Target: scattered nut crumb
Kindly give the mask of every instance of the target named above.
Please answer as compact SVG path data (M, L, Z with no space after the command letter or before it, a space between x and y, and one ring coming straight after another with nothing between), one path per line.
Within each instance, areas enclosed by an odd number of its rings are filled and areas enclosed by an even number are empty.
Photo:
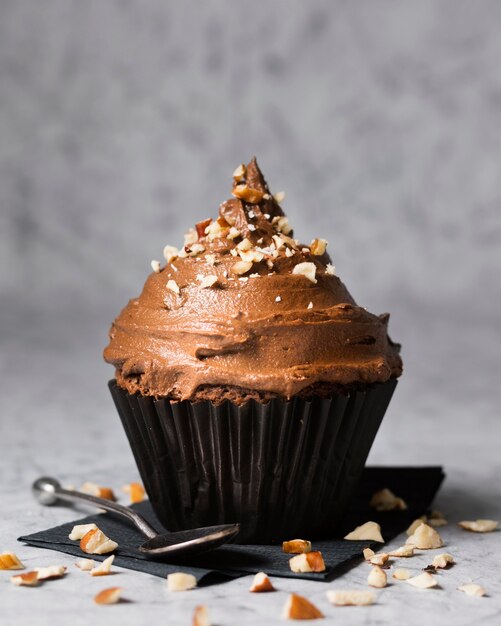
M379 542L384 543L384 540L381 534L381 528L379 524L373 521L369 521L361 525L344 537L345 540L362 540L375 541Z
M35 569L34 571L30 571L25 573L16 575L11 577L11 581L14 585L19 586L34 586L38 585L38 573Z
M289 560L290 570L296 573L305 572L323 572L326 568L321 552L317 551L313 552L310 552L299 554Z
M152 260L151 262L151 266L153 270L155 273L159 273L161 268L160 263L158 260Z
M282 300L281 296L276 296L275 301L276 303L277 301L277 303L282 301Z
M319 609L308 600L302 596L292 593L289 596L282 610L282 619L299 619L299 620L324 618L324 616Z
M246 173L246 168L244 164L240 164L234 171L233 173L233 177L236 182L240 182L245 179Z
M377 588L384 588L387 584L387 576L385 571L378 566L374 566L371 570L368 576L367 581L368 585Z
M427 572L423 572L423 573L413 577L407 579L406 582L411 585L419 588L426 589L436 587L438 583L434 576Z
M414 546L408 545L404 545L395 550L388 553L390 557L405 558L414 556L415 550Z
M249 271L252 267L253 263L250 261L237 261L237 262L233 264L231 269L234 274L240 275L244 274Z
M316 267L314 263L310 262L304 262L296 265L292 270L292 274L297 275L302 275L304 276L313 283L318 283L315 277L316 273Z
M103 590L97 594L94 598L95 604L105 605L109 605L118 603L120 599L123 589L120 587L111 587Z
M406 533L409 536L413 534L414 534L415 530L423 523L427 523L427 516L423 515L412 522L410 526L407 528Z
M457 589L471 596L481 597L486 595L487 591L481 586L477 584L473 583L468 583L460 586Z
M350 590L330 590L326 592L328 601L337 606L365 606L374 604L376 598L374 592L370 591Z
M408 508L406 503L402 498L398 497L387 487L376 492L372 497L369 504L378 511L406 510Z
M293 539L295 540L285 541L282 544L282 551L286 553L297 554L311 552L311 542L307 540L301 539Z
M83 571L90 571L95 568L96 565L94 560L90 559L84 559L86 558L82 559L79 559L75 564L75 566Z
M172 279L168 281L166 285L167 289L177 294L178 295L180 294L180 290L178 284Z
M111 552L117 548L118 544L106 536L100 529L96 527L85 534L80 541L80 547L83 552L90 554L105 554Z
M451 554L445 553L437 555L433 558L431 566L438 569L443 569L449 567L455 563L454 559Z
M100 576L107 575L111 573L111 569L115 556L111 555L98 565L94 567L90 570L90 576Z
M129 494L131 503L137 503L142 502L145 498L145 490L142 484L137 482L133 482L122 487L122 491Z
M103 487L91 482L87 482L82 485L81 490L83 492L94 496L112 501L116 501L116 498L112 489L108 487Z
M292 257L295 253L295 251L289 248L286 248L285 251L285 256L288 257Z
M386 564L388 562L389 558L389 554L387 553L380 553L373 555L369 560L372 565L378 566L382 566Z
M246 184L239 184L234 187L232 191L232 195L249 203L253 204L258 203L262 200L263 196L262 192L256 189L250 187Z
M281 204L284 201L285 197L285 193L284 191L280 191L276 193L273 196L274 199L277 204ZM269 219L269 216L266 218Z
M319 239L317 238L312 241L310 245L310 249L312 254L316 256L320 256L324 254L328 243L327 240L323 239Z
M482 519L478 519L474 521L462 521L458 523L458 526L465 530L477 533L485 533L494 531L500 523L494 520Z
M241 232L236 228L232 226L229 230L227 237L228 239L232 240L240 236L241 234Z
M47 567L39 568L35 568L37 575L38 581L54 580L55 579L62 578L65 574L67 570L66 566L49 566Z
M330 263L326 265L326 268L325 273L328 275L334 276L335 274L335 266L334 266Z
M193 618L193 626L211 626L211 624L207 607L204 605L200 605L195 608Z
M169 263L174 260L178 256L179 252L178 248L175 247L170 245L166 245L163 250L163 255L167 263Z
M209 275L205 276L201 275L197 275L197 280L199 280L200 286L202 288L208 288L212 287L217 283L218 279L219 278L215 275Z
M411 575L410 571L404 568L398 568L393 571L392 578L393 578L397 580L408 580L411 576Z
M181 572L174 573L168 574L167 579L167 587L169 591L174 592L191 590L197 586L197 581L195 576Z
M307 309L313 309L313 302L310 301L307 307Z
M267 575L264 572L260 572L255 575L251 586L249 589L250 592L263 592L276 591L272 584Z
M406 544L415 546L418 549L434 549L442 547L444 544L438 532L427 524L421 523L416 529L412 535L408 537Z
M370 560L374 555L375 557L375 553L372 549L367 547L363 551L363 555L365 560Z
M69 539L75 541L80 540L91 530L97 529L97 525L93 523L89 524L75 525L69 535Z
M251 241L247 238L244 238L241 242L236 245L237 249L242 251L246 251L251 250L253 246Z
M0 570L20 570L26 568L19 559L14 553L10 552L6 552L1 554L0 555Z

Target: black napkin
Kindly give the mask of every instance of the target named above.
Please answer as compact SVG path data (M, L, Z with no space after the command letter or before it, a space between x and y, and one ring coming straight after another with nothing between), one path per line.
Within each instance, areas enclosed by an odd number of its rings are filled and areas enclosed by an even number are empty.
M327 568L323 573L292 573L288 563L291 555L283 554L281 546L261 545L226 545L206 554L188 558L165 561L155 561L143 555L136 549L145 539L136 529L125 520L109 513L94 514L83 519L19 538L30 545L59 551L81 557L85 556L79 548L79 543L67 539L73 525L95 522L105 533L119 544L114 563L118 566L144 572L165 578L169 573L180 571L193 574L199 583L203 580L204 584L262 571L274 576L301 578L315 580L330 580L343 572L343 566L353 559L362 557L362 550L369 545L374 548L382 544L363 541L346 541L341 538L359 525L369 520L376 521L381 525L383 537L388 541L407 528L410 523L428 510L445 476L441 467L374 467L365 468L362 479L341 531L332 539L314 541L313 548L322 552ZM406 511L376 512L368 504L373 493L386 487L404 499L409 507ZM132 506L157 528L162 529L152 510L150 503L146 501ZM105 556L91 555L94 560L103 560Z

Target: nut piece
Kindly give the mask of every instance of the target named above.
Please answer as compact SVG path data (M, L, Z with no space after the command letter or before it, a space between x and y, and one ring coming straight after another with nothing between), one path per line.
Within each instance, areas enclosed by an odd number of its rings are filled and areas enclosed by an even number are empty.
M495 530L500 523L494 520L478 519L474 521L462 521L458 523L458 526L464 529L472 532L481 533L491 532Z
M423 523L427 523L427 516L423 515L412 522L410 526L407 528L406 533L409 536L413 535L416 529Z
M142 502L145 498L145 490L142 484L135 482L129 484L122 487L122 491L129 494L131 503L135 503Z
M454 559L451 554L445 553L437 555L433 558L431 566L438 569L443 569L448 567L455 563Z
M177 573L172 573L167 576L167 586L168 590L173 592L190 590L197 586L197 581L194 575L179 572L175 572Z
M10 579L13 584L17 586L34 586L38 585L38 571L31 571L25 573L13 576Z
M170 245L166 245L163 250L163 255L167 263L169 263L173 260L178 256L179 252L178 248L175 247Z
M254 577L253 582L248 591L255 592L263 592L276 591L272 584L267 575L263 572L258 572Z
M112 565L115 557L116 556L112 555L107 558L101 563L95 567L90 570L90 576L101 576L110 574Z
M411 585L419 588L426 589L436 587L438 583L434 576L427 572L423 572L422 574L407 579L406 582Z
M311 542L307 540L299 539L293 539L295 540L285 541L282 544L282 551L286 553L297 554L311 552Z
M369 560L369 562L371 558L375 556L375 552L370 548L365 548L363 551L363 555L365 560Z
M249 271L252 267L253 263L250 261L239 261L232 265L232 272L238 275L242 275Z
M68 569L64 566L49 566L42 568L34 568L38 576L38 581L52 580L62 578L65 574Z
M14 553L10 552L6 552L0 555L0 570L20 570L26 568L19 559Z
M429 518L427 523L433 527L440 527L448 524L448 521L444 518L443 513L437 510L433 510L430 514Z
M392 491L387 488L385 488L373 494L369 505L379 511L404 510L408 508L406 502L401 498L396 496Z
M241 234L241 232L236 228L232 226L229 230L226 236L227 236L228 239L232 240L240 236Z
M74 565L83 571L90 571L95 568L95 561L91 559L79 559Z
M326 265L326 267L325 271L326 275L335 276L335 266L334 266L330 263Z
M282 615L282 619L295 619L302 620L323 618L324 616L312 603L302 596L292 593L288 598L283 608Z
M106 605L115 604L119 602L123 588L119 587L111 587L103 590L97 594L94 598L95 603L102 605Z
M156 273L159 273L161 268L160 263L158 260L152 260L151 262L151 266L152 270Z
M481 597L486 595L487 591L481 586L477 584L473 583L467 583L469 584L464 584L458 587L457 589L467 594L467 595Z
M386 572L378 566L374 566L368 576L367 581L368 585L377 588L384 588L387 584L387 577Z
M86 482L81 488L81 492L87 493L94 496L113 501L116 501L116 498L112 489L108 487L102 487L94 483L90 482Z
M389 554L387 553L380 553L375 555L369 559L370 563L375 566L381 566L387 563L387 562L389 558Z
M199 280L200 286L202 288L209 288L213 286L217 283L218 279L219 278L215 275L209 275L205 276L201 275L197 275L197 280Z
M207 607L204 605L200 605L195 608L193 618L193 626L211 626L211 624Z
M240 182L245 179L246 173L246 168L244 164L240 164L234 171L233 174L233 178L236 182Z
M393 578L397 580L408 580L411 576L411 575L410 571L404 568L398 568L393 571L392 578Z
M411 557L414 556L415 549L414 546L408 545L404 545L395 550L388 553L390 557L405 558Z
M69 535L69 539L75 541L80 540L91 530L97 529L97 525L93 523L89 524L78 525L74 526L70 534Z
M196 231L198 240L204 237L207 227L211 224L212 220L213 219L209 218L207 219L197 223L195 226Z
M323 239L319 239L317 238L312 241L310 245L310 249L312 254L316 256L320 256L324 254L328 243L327 240Z
M323 572L326 568L321 552L317 551L313 552L303 553L289 559L290 570L297 573L302 572Z
M316 271L316 267L314 263L310 262L303 262L296 265L292 270L292 274L297 275L302 275L306 277L310 281L313 283L318 283L315 277Z
M368 521L355 529L343 538L346 540L364 540L375 541L379 542L384 543L384 540L381 534L381 528L379 524L372 521Z
M96 527L85 534L80 541L80 548L85 552L89 554L105 554L111 552L117 548L118 544L107 537L100 529Z
M175 280L170 279L167 283L166 286L169 290L177 294L178 296L180 293L180 289L178 285Z
M262 192L256 189L250 187L246 184L239 184L234 187L232 191L232 195L249 203L253 204L258 203L262 200L263 196Z
M277 204L281 204L284 201L285 197L285 191L280 191L276 193L273 196L274 199Z
M374 604L376 598L374 592L370 591L348 590L330 590L326 592L328 601L337 606L365 606Z
M443 542L438 532L427 524L421 523L412 535L407 539L406 544L414 546L419 549L435 549L443 546Z

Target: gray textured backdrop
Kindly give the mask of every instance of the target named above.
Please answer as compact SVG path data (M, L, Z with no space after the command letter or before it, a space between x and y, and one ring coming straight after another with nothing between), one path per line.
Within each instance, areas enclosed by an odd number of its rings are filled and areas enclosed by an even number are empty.
M274 191L286 189L285 208L303 241L325 235L337 270L359 303L377 313L391 311L391 336L402 343L406 371L373 454L376 461L462 462L471 445L494 446L499 433L500 264L501 218L501 6L500 2L284 1L133 1L0 0L0 327L3 441L19 459L50 432L65 446L79 438L70 470L45 443L35 454L35 466L74 473L92 451L105 464L130 458L104 385L112 370L100 361L108 326L128 298L139 292L152 259L160 257L163 244L179 242L185 227L215 212L219 202L228 196L231 173L236 164L256 153Z

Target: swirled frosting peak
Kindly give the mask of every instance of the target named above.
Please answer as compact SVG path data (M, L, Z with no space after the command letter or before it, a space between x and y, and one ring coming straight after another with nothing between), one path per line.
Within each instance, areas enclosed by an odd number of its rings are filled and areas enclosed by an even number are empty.
M130 392L182 400L230 397L241 401L249 397L267 398L277 396L288 398L297 394L331 393L384 381L401 374L402 368L398 345L390 340L387 333L389 314L374 315L357 305L335 272L326 251L327 242L319 237L306 246L296 239L280 205L284 194L272 195L254 157L247 166L241 165L233 172L232 198L220 204L218 218L202 220L185 235L184 245L179 249L169 245L164 248L165 264L154 261L141 295L131 300L112 324L109 344L104 352L105 360L115 366L117 382Z

